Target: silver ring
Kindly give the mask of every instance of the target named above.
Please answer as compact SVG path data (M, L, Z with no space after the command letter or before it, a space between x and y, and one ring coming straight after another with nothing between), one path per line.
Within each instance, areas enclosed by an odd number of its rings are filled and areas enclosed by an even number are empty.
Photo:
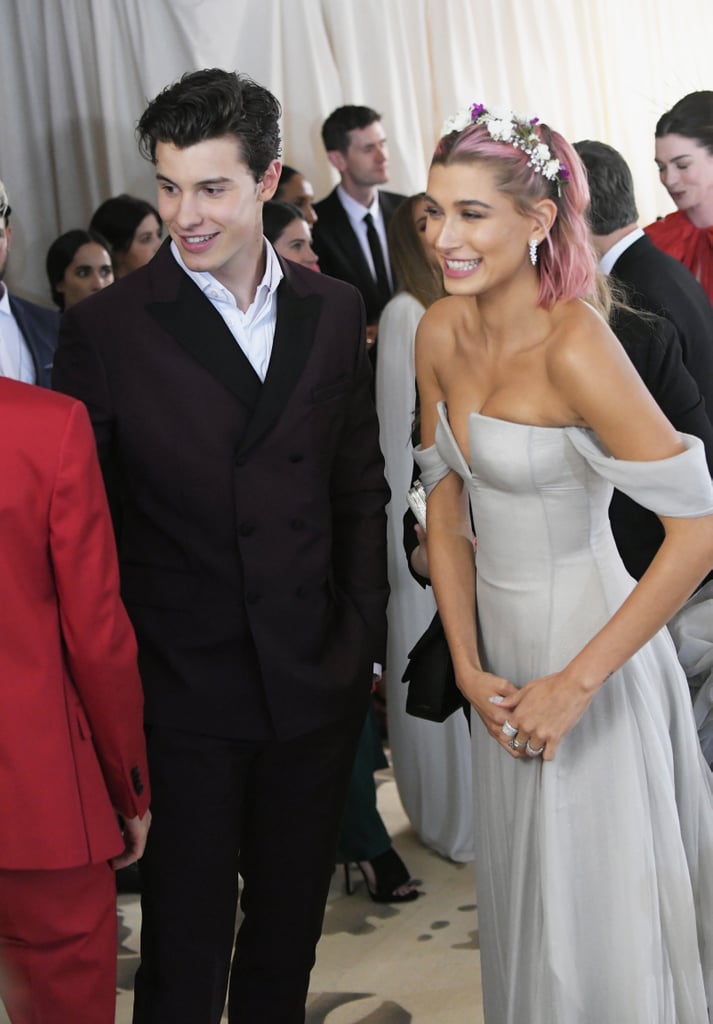
M503 725L501 730L505 736L511 739L516 736L517 736L518 730L507 719Z
M512 747L517 750L521 750L526 747L526 743L519 742L514 736L511 742L512 742Z
M516 743L516 739L512 738L508 740L508 747L512 749L515 749Z
M544 749L544 745L541 747L536 749L531 746L529 738L525 745L525 751L527 755L533 758L539 756L543 753Z

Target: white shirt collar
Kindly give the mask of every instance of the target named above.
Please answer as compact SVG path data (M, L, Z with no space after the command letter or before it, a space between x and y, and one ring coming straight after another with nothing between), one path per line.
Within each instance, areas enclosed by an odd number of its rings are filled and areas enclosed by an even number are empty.
M614 265L620 256L635 242L640 238L644 236L645 232L640 227L636 227L612 246L601 258L599 262L599 267L602 273L606 275L610 274Z
M337 194L351 222L362 222L366 213L370 213L375 223L381 218L378 190L374 190L374 197L371 204L367 207L360 203L347 193L341 184L337 186Z
M0 312L8 315L12 315L12 313L9 302L9 295L8 290L4 283L0 282Z
M181 256L176 244L172 239L170 246L172 254L179 265L189 277L213 303L217 301L226 302L237 309L237 304L233 294L209 272L194 271L187 267ZM284 275L278 259L272 245L264 239L264 248L266 259L265 271L261 280L258 285L253 301L244 315L247 319L251 319L251 312L262 306L266 298L273 295Z

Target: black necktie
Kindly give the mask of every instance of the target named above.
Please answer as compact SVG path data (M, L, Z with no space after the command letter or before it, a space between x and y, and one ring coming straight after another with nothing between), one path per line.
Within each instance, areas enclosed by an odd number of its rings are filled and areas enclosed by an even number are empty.
M373 261L377 288L381 304L385 305L392 295L391 288L386 270L381 242L370 213L366 213L363 219L367 229L367 238Z

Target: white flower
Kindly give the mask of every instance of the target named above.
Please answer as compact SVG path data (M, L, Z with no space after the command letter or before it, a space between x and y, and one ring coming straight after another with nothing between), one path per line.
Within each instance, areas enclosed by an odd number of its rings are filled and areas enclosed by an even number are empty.
M464 108L448 118L444 123L441 133L444 136L453 132L460 132L464 130L472 123L471 118L471 108Z
M502 121L512 123L517 119L511 110L507 107L501 105L497 105L488 108L488 113L491 118L496 121Z
M543 143L539 143L534 147L533 156L534 160L543 164L550 160L551 154L548 146Z
M542 172L545 177L549 180L552 180L556 178L560 171L560 164L558 159L550 159L545 165Z
M492 138L497 141L509 142L513 133L513 123L503 120L492 120L487 123L488 130Z

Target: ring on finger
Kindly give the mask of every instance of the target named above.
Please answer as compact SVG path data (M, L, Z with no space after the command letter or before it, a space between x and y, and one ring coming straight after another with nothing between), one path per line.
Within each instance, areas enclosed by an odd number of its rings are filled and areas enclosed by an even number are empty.
M511 724L507 719L503 725L501 730L505 736L511 739L517 735L518 729Z
M544 749L544 745L539 748L532 748L529 738L525 745L525 751L528 756L533 758L539 756L543 753Z
M511 742L513 748L517 750L521 750L526 748L526 743L520 741L515 737L513 737Z

